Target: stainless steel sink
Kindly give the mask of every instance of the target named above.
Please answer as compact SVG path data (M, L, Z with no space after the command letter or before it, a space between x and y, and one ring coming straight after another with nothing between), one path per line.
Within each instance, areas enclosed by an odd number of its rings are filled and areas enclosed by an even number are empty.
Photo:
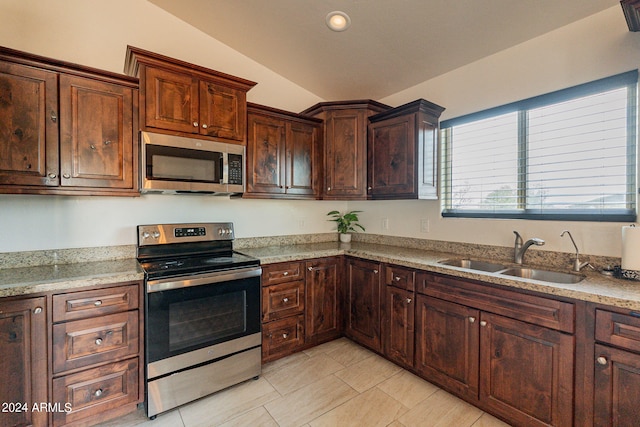
M523 267L511 267L499 273L501 274L511 276L548 282L570 284L577 283L583 280L584 276L573 274L538 269Z
M438 261L439 264L458 267L469 269L482 271L487 272L497 272L506 268L504 265L491 263L488 262L470 259L447 259L445 260Z

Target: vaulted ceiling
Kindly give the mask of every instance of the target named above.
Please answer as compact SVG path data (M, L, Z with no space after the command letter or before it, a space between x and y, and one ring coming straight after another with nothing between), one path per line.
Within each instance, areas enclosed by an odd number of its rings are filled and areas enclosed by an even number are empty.
M324 99L333 100L370 98L379 99L581 19L619 4L618 0L231 0L149 0L158 6L216 39ZM325 24L325 15L334 10L345 11L351 18L351 26L345 32L332 32Z

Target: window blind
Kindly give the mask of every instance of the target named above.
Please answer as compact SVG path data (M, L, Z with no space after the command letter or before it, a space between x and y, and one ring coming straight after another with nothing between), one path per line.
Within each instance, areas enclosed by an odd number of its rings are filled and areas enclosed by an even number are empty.
M451 120L442 122L444 216L525 218L573 220L636 221L637 70L619 75Z

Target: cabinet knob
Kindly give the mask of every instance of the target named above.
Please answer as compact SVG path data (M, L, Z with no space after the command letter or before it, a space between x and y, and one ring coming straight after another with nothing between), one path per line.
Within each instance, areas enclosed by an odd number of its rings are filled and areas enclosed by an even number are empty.
M57 121L57 115L55 111L51 111L50 118L52 122L56 123Z
M53 173L49 173L48 176L50 179L54 179L58 176L57 175Z
M200 124L196 121L194 121L193 124L194 127L198 127L199 125Z
M373 272L374 274L378 274L378 270L376 269L374 269Z
M101 389L99 389L95 391L94 394L95 397L99 397L103 394L103 390Z
M402 279L398 276L395 276L394 279L395 281L399 281Z
M290 300L286 297L284 297L282 301L285 303L286 303Z
M43 309L44 308L37 306L39 307L34 308L33 312L34 314L38 314L42 313Z
M367 187L367 190L372 190L372 187L368 186L370 187Z
M202 128L205 129L209 128L208 127L208 125L206 124L202 124Z
M409 304L413 301L412 300L411 298L407 298L406 300L407 304Z
M284 271L286 272L283 272L283 276L288 276L289 272L288 271Z
M110 145L112 141L110 140L106 140L105 142L104 140L104 145Z
M308 271L313 271L313 267L308 267Z
M468 318L469 322L470 323L475 323L476 319L475 317L470 317Z
M329 187L328 186L327 191L331 191L331 187Z
M103 339L102 338L98 338L95 340L95 344L98 345L102 345L103 341Z
M68 179L70 178L70 175L68 174L63 174L63 178Z
M484 327L485 325L486 327L487 323L486 321L482 321L481 320L480 325Z
M96 148L94 144L90 144L90 149L92 150L96 150Z
M97 300L94 302L94 306L98 307L102 305L102 301L101 300Z
M285 339L289 336L288 335L287 333L283 333L282 337Z
M606 365L608 362L606 357L602 356L601 356L596 359L596 360L598 364L602 365Z

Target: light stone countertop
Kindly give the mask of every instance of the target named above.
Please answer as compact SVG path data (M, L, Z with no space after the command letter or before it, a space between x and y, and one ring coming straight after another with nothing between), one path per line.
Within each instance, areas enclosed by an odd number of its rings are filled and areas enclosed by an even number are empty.
M135 258L117 260L73 263L69 264L47 265L0 269L0 297L23 295L53 291L61 291L75 288L141 280L144 278L144 273Z
M580 274L586 276L581 282L574 284L559 284L507 276L496 273L489 273L438 264L439 260L464 257L464 255L376 244L355 242L348 244L333 242L323 243L243 249L240 252L259 258L263 265L274 263L340 255L344 254L366 259L393 264L470 279L480 280L488 283L591 302L615 306L640 311L640 282L609 277L585 268ZM485 260L491 262L499 262L508 266L513 265L510 261L491 258L490 254Z

